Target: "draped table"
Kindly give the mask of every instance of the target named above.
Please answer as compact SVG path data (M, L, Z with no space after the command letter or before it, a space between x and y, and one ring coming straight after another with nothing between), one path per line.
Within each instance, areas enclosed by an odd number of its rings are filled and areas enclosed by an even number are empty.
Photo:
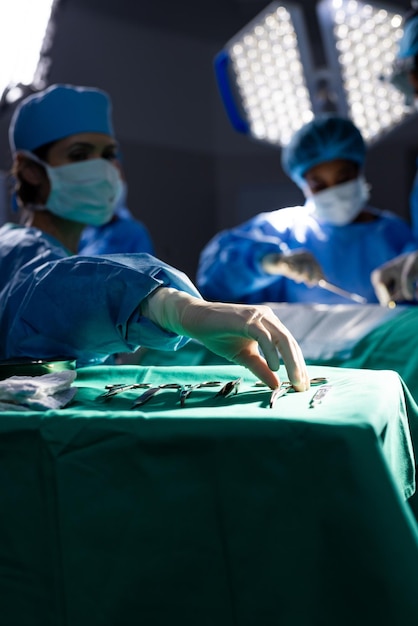
M191 367L104 366L78 369L76 399L64 410L40 412L5 412L0 414L0 613L3 626L93 626L156 625L273 626L417 625L418 621L418 536L416 524L405 501L415 491L415 464L410 425L418 420L418 408L396 372L309 366L310 376L326 376L331 389L320 405L309 407L315 388L303 393L288 393L269 409L269 394L246 369L236 366L215 365ZM106 385L123 383L192 384L215 380L223 383L242 377L238 393L226 398L215 396L220 387L195 389L181 408L178 389L162 389L144 405L132 410L133 401L145 390L133 389L104 402L100 397Z

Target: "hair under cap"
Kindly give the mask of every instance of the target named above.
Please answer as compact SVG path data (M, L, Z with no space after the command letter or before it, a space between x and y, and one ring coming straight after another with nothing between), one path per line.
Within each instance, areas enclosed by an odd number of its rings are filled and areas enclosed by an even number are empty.
M105 92L95 88L56 84L49 87L45 90L30 96L21 101L15 110L9 128L9 142L12 153L22 150L32 151L43 145L62 139L71 135L86 132L96 132L114 136L111 114L111 102L109 97Z
M357 127L348 119L332 115L328 115L316 118L299 129L293 136L289 144L283 148L281 161L283 169L301 188L304 182L304 176L309 169L321 163L338 159L343 159L355 162L361 168L364 164L366 153L366 147L361 134Z

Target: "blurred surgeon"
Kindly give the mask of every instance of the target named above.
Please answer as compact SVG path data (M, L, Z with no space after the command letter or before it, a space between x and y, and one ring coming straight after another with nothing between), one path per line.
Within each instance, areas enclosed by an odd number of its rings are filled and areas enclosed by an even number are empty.
M378 268L372 273L372 280L380 303L385 306L390 306L397 302L417 302L418 264L418 252L413 252L398 257ZM403 35L399 43L398 51L393 70L392 83L405 95L405 103L418 110L418 10L410 10L404 17L403 26ZM416 173L410 197L410 215L413 232L418 238L418 172Z
M272 388L278 387L279 350L295 388L301 391L309 387L307 370L298 344L268 307L251 307L206 303L186 275L147 254L120 254L97 257L83 257L76 255L82 230L87 225L99 226L109 221L123 189L116 159L118 149L111 118L111 103L106 93L96 89L64 85L55 85L24 100L17 107L11 121L9 136L17 184L16 193L23 212L21 224L6 224L0 230L0 359L70 357L80 364L104 362L113 353L134 351L140 346L170 350L179 348L192 336L217 354L245 366Z
M405 96L405 103L418 110L418 10L412 10L405 15L403 36L400 40L392 77L392 82ZM410 197L410 215L412 228L415 236L418 237L418 171L414 180Z
M327 114L304 125L282 151L282 168L302 190L306 199L305 204L262 213L241 225L220 233L211 240L201 253L197 277L197 284L202 294L209 299L248 303L273 302L309 302L332 304L348 304L352 300L319 287L317 282L325 280L348 292L356 294L368 302L378 302L370 277L373 270L394 257L418 246L407 223L392 213L382 211L368 205L369 191L363 172L366 153L365 143L358 129L347 119Z

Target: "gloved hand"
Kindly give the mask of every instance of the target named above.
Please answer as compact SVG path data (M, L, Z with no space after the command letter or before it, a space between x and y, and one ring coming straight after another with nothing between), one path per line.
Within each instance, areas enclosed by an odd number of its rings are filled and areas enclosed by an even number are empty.
M274 372L278 370L280 363L278 351L281 353L290 381L297 391L303 391L309 389L309 377L301 349L290 332L275 315L270 307L262 305L258 306L208 302L171 288L160 288L141 304L142 314L161 327L180 335L195 338L213 352L240 365L244 365L261 380L274 390L280 383ZM258 346L260 346L265 358L260 357Z
M309 286L317 285L318 281L325 278L321 267L316 259L311 252L303 249L298 250L293 250L285 254L275 254L277 253L267 254L262 260L262 266L265 271L270 274L276 274L285 276L299 283L303 282Z
M392 301L414 300L416 292L415 284L418 280L418 251L413 252L401 255L377 268L371 274L371 281L375 290L376 295L381 305L386 306Z

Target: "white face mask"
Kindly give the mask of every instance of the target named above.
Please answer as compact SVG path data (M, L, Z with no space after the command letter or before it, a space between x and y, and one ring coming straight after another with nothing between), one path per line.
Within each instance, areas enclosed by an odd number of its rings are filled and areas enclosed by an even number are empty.
M46 202L46 208L56 215L69 220L79 222L87 225L98 226L110 221L117 203L122 192L122 181L118 170L111 162L102 158L92 159L84 161L52 167L38 159L30 153L29 158L38 162L46 169L52 189Z
M341 226L351 223L359 214L367 201L369 197L369 187L363 176L359 176L358 178L329 188L315 194L310 194L307 199L307 204L311 209L313 214L319 222ZM305 190L306 195L309 193Z

